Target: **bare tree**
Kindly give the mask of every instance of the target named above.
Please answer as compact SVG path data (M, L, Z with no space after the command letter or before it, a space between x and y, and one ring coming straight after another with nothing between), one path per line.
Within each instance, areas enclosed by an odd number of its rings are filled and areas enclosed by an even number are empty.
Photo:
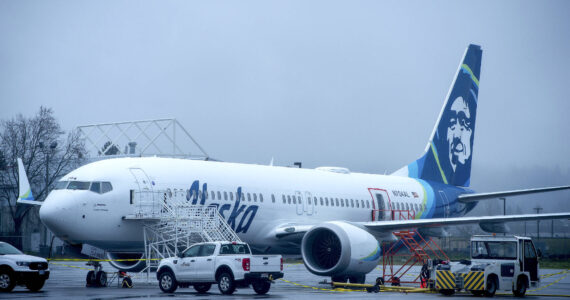
M5 167L0 170L0 209L8 208L13 221L13 231L21 236L22 225L31 210L37 218L37 208L29 205L16 204L18 193L18 175L17 158L22 158L35 200L43 201L57 180L63 175L82 164L86 154L84 144L77 130L66 135L55 118L52 109L41 107L38 113L29 119L20 114L13 119L1 121L0 126L0 157L4 162Z

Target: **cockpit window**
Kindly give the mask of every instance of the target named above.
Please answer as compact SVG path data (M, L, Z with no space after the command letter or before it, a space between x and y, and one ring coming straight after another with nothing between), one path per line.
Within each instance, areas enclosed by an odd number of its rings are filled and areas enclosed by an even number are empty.
M101 183L99 182L92 182L91 184L90 191L97 193L101 193Z
M90 182L76 181L70 181L68 187L67 185L67 189L74 190L88 190L90 186Z
M66 188L69 182L70 181L60 181L56 183L55 190L59 190L64 189Z
M106 193L112 191L112 186L110 182L102 182L101 193Z

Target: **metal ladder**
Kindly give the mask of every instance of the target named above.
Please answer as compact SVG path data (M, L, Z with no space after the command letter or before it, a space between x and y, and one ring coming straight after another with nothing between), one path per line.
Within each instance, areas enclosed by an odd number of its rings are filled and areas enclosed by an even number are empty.
M186 192L182 190L166 191L150 191L132 192L131 196L134 202L134 209L132 214L127 215L124 219L143 221L146 267L142 272L146 271L149 279L151 270L156 267L160 259L174 256L194 243L219 241L240 242L241 240L218 211L217 207L194 204L187 199Z

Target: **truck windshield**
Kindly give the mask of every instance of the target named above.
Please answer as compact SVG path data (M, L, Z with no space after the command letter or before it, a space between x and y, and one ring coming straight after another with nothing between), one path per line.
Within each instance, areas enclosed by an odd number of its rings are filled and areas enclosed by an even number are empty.
M251 254L249 247L245 244L222 244L220 250L220 254L222 255L226 254L230 255L235 254Z
M498 259L513 260L517 258L517 243L508 241L473 241L471 244L471 257L474 259Z
M9 255L14 254L12 255L22 254L22 252L17 249L9 244L1 242L0 243L0 255Z

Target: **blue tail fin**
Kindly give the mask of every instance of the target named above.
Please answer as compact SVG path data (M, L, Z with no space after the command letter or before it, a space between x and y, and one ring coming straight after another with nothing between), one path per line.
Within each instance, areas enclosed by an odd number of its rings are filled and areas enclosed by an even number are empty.
M434 128L428 144L422 157L396 172L396 174L458 186L469 186L470 180L474 136L482 51L480 46L472 44L468 46L439 116L438 121Z

